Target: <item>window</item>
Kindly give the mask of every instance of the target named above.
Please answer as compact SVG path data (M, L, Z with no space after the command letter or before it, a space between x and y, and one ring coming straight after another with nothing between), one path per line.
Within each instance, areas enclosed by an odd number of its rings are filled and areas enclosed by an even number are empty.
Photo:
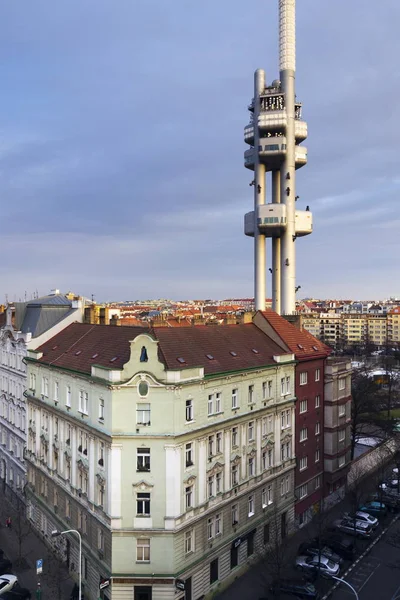
M339 388L339 390L344 390L346 386L346 379L344 378L339 378L338 382Z
M210 416L213 414L214 400L213 396L212 394L208 396L208 416Z
M248 440L249 442L254 440L254 421L250 421L248 425Z
M222 433L220 432L219 431L216 435L216 453L218 454L222 453Z
M263 508L267 506L267 489L265 488L262 489L261 500L262 506Z
M193 401L192 399L188 399L187 401L186 399L186 414L185 414L187 423L188 422L193 421L194 416L193 407Z
M138 448L137 451L137 471L149 472L150 470L150 448Z
M280 483L281 487L281 495L282 497L285 493L285 483L283 478Z
M238 466L236 465L232 465L231 470L231 487L238 485Z
M248 390L248 403L250 404L254 402L254 385L249 385Z
M263 471L267 469L267 452L265 449L262 453L262 469Z
M193 465L193 444L191 443L187 443L185 446L185 457L186 467L189 467Z
M71 407L71 388L70 386L66 386L66 405L67 407Z
M320 460L320 451L318 448L315 452L315 462L319 462Z
M43 377L42 380L42 394L46 397L48 397L48 387L49 387L48 383L48 379L47 377Z
M54 383L54 401L58 402L59 400L59 384L56 380Z
M285 459L285 445L283 442L281 445L281 461L282 463Z
M307 469L308 463L308 458L307 456L305 457L300 458L299 465L299 470L302 471L306 469Z
M262 394L263 400L266 400L268 398L267 387L267 382L263 382L262 385Z
M302 428L300 431L300 442L306 441L308 438L308 432L307 428Z
M281 395L284 396L285 394L285 378L281 378Z
M272 415L269 415L268 418L268 433L272 433L273 431L273 419Z
M299 491L299 499L301 499L307 496L308 492L307 484L303 484L305 485L300 486Z
M346 459L345 461L345 456L340 456L338 460L338 464L339 468L343 467L345 465Z
M214 476L209 476L208 479L208 497L210 498L214 496Z
M212 435L211 434L208 438L208 456L211 457L214 455L214 436Z
M306 372L301 372L300 375L300 385L306 385L308 381L308 373Z
M194 532L195 531L191 530L187 532L185 532L185 554L193 553L194 549Z
M300 403L299 410L300 414L307 412L307 400L301 400Z
M67 499L66 501L65 510L65 514L66 518L70 519L71 515L71 504L70 500Z
M315 489L319 489L321 484L321 479L319 475L315 478Z
M319 435L320 433L320 424L318 421L315 426L315 435Z
M99 456L98 463L100 466L104 466L104 444L105 443L101 442L99 444ZM150 470L150 460L149 461L148 470ZM149 454L150 455L150 452L149 450ZM149 456L149 458L151 457Z
M88 414L88 393L81 390L79 394L79 411L85 414Z
M104 420L104 400L105 399L101 398L99 400L99 417L97 417L101 420Z
M210 585L217 581L219 576L218 573L218 558L215 558L210 564Z
M344 430L340 430L338 436L338 440L339 442L343 442L345 439L346 435L346 431Z
M185 489L185 501L186 509L191 508L193 505L193 486L187 486Z
M238 427L233 427L232 430L232 447L237 447L238 445Z
M221 394L219 391L215 396L215 411L216 413L220 413L221 411Z
M317 395L315 398L315 408L319 408L320 406L320 395Z
M215 516L215 536L220 535L222 532L222 526L221 513L217 513Z
M318 367L315 371L315 382L320 381L320 370Z
M208 540L212 539L214 536L214 520L212 517L208 519L207 524L207 536Z
M216 475L216 494L221 493L222 491L222 472L217 472Z
M138 403L137 406L137 424L144 425L150 425L150 404L146 403Z
M249 457L248 462L248 475L249 477L254 476L254 457Z
M250 495L248 498L248 516L250 517L254 515L254 495Z
M233 389L232 390L232 409L234 409L238 408L238 390L239 389L235 388Z
M271 484L267 486L267 504L270 505L273 503L272 490L272 484Z
M238 524L239 518L238 508L238 504L233 504L231 508L231 516L232 524L233 526Z
M273 453L272 449L269 449L268 452L268 468L271 468L273 465Z
M263 530L263 541L264 545L268 544L270 541L270 524L265 524Z
M286 394L290 394L290 376L286 376Z
M338 415L340 417L341 417L345 416L346 412L346 408L345 404L339 406Z
M148 538L142 538L137 540L137 562L150 562L150 539Z

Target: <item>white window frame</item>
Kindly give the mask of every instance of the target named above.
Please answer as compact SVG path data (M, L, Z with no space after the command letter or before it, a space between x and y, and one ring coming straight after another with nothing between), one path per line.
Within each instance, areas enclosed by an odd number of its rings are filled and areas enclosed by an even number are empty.
M193 399L188 398L190 399L186 399L185 406L185 418L186 422L192 422L194 419L194 412Z
M291 391L290 378L290 376L286 376L286 394L289 395Z
M231 398L232 402L232 409L236 409L239 408L238 399L238 388L233 388L232 390L232 394Z
M307 405L308 401L305 399L303 400L301 400L299 406L299 414L302 414L307 412Z
M344 466L345 466L346 462L346 458L344 454L343 456L339 457L338 462L338 467L340 468Z
M253 420L248 422L248 440L249 442L254 441L254 433L255 431L254 422Z
M299 461L299 470L300 472L306 470L308 467L308 458L306 455L305 457L301 457Z
M100 397L99 400L99 417L98 415L99 420L104 421L104 417L105 403L104 398Z
M344 404L340 405L339 404L338 411L338 416L341 417L345 416L346 414L346 405Z
M267 505L267 489L265 488L262 489L261 498L262 508L265 508Z
M341 442L345 441L346 435L346 431L344 428L343 430L339 430L338 435L338 441Z
M253 404L255 400L254 401L255 395L254 384L250 384L248 387L248 404Z
M300 385L306 385L308 382L308 372L306 371L304 372L300 372Z
M316 395L315 400L315 408L319 408L320 406L320 395Z
M237 425L236 427L233 427L231 433L231 437L232 447L238 447L238 437L239 433Z
M285 379L283 376L281 379L281 396L284 396L285 394Z
M320 435L321 433L321 429L320 422L317 422L315 425L315 435Z
M320 381L320 368L316 368L315 373L315 380L316 382Z
M236 503L232 505L231 510L231 519L232 525L234 525L238 524L239 520L239 515L238 504Z
M185 554L189 554L194 552L194 530L190 530L190 531L185 532L185 542L184 540L185 548Z
M254 495L252 493L248 498L248 517L252 517L255 513Z
M136 558L136 562L141 563L150 563L150 538L137 538Z
M222 412L222 401L221 392L217 392L215 395L215 414L218 414Z
M320 449L318 449L320 448L316 449L315 454L315 461L316 463L320 461Z
M255 475L255 460L253 456L250 456L248 459L248 476L251 477Z
M151 407L150 403L143 403L141 402L136 404L136 413L137 425L142 425L146 426L150 425L151 421Z
M212 416L214 413L214 396L213 394L209 394L208 396L207 413L208 416Z
M193 508L194 504L194 485L190 485L185 487L185 504L186 510Z
M309 428L305 427L301 429L300 428L299 441L302 442L303 442L307 440L308 438L308 429Z
M306 484L304 484L299 487L299 498L300 500L308 496L308 485Z
M344 377L342 377L338 379L338 387L339 391L342 391L346 389L346 378Z

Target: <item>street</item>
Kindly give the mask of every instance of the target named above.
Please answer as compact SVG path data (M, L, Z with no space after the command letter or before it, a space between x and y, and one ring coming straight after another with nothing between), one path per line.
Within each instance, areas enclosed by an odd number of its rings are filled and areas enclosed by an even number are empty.
M398 520L387 532L379 542L374 546L369 554L357 564L353 570L348 575L343 578L355 588L360 600L393 600L400 595L400 524ZM354 594L348 587L341 583L331 596L332 600L350 600L351 595L354 599ZM395 545L389 542L395 537Z

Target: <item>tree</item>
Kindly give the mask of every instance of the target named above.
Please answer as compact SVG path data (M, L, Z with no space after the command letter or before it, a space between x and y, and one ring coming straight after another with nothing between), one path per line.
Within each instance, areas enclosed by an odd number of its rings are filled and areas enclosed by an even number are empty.
M67 586L69 592L74 583L66 567L55 553L49 550L44 561L44 570L43 577L48 588L51 592L51 598L54 600L64 600Z
M372 377L370 371L365 367L353 371L352 382L351 432L351 460L354 459L355 446L359 437L372 435L380 437L382 434L379 427L379 420L378 416L379 410L379 405L376 401L377 395L377 385Z

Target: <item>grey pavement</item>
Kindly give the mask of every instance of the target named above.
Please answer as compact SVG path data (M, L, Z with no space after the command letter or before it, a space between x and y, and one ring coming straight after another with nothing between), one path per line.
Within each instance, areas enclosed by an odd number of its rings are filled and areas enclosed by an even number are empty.
M17 513L17 503L12 492L6 487L6 491L0 490L0 547L6 556L13 564L12 572L18 576L18 580L21 586L29 589L32 594L32 599L36 597L35 593L38 587L39 578L36 573L36 560L43 559L43 572L40 576L42 595L41 600L69 600L73 585L73 581L67 569L52 556L44 542L29 526L28 522L23 513L20 518ZM22 559L19 565L19 540L21 540ZM11 528L6 527L6 518L11 516Z

